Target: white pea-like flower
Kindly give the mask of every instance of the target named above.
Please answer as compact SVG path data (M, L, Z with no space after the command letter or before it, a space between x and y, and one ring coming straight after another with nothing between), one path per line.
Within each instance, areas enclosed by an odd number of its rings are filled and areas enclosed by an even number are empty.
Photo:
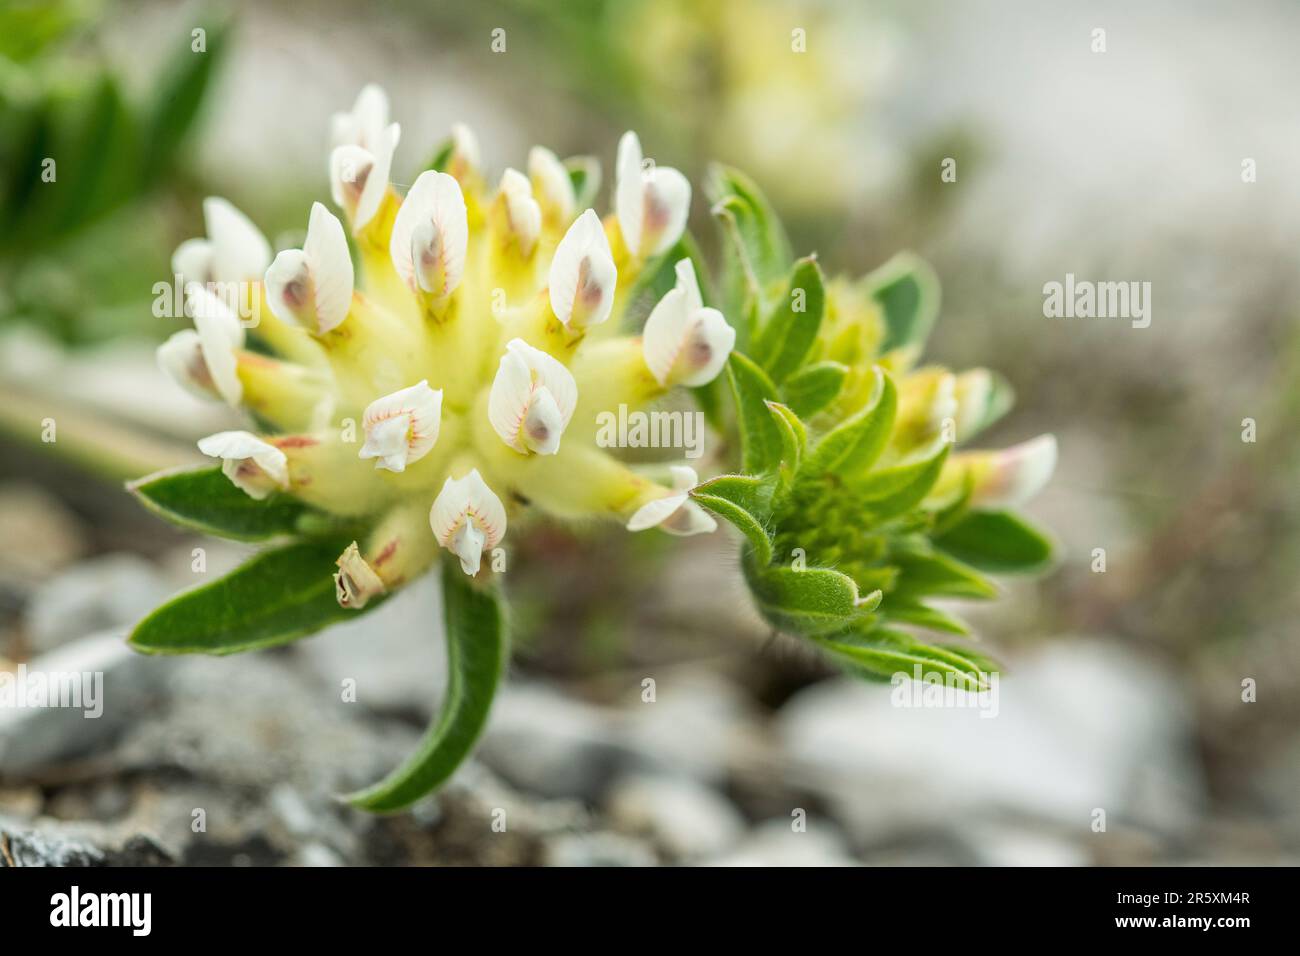
M567 328L579 330L602 323L608 319L612 308L617 280L617 272L603 225L594 210L588 209L575 220L557 246L549 272L549 297L554 314Z
M281 449L246 431L237 430L217 433L199 440L198 447L203 454L223 460L222 472L238 487L254 499L263 499L276 490L286 490L289 486L287 455Z
M478 170L481 165L479 142L471 127L461 121L451 125L451 149L446 171L458 179Z
M682 173L674 168L659 166L645 167L641 145L636 134L629 130L619 141L616 163L615 208L625 244L632 255L644 259L660 254L676 243L684 231L689 210L691 194L690 183Z
M412 291L428 293L438 299L449 295L459 286L464 270L468 236L467 210L460 184L452 175L429 170L419 176L399 208L393 227L389 246L391 259L398 274Z
M988 465L977 474L970 501L971 507L986 508L1013 508L1023 505L1044 487L1054 472L1058 455L1057 443L1054 435L1046 434L1011 447L988 454Z
M393 155L400 139L400 126L394 122L385 128L372 148L349 143L336 147L330 156L330 171L331 193L335 204L346 211L354 234L359 234L371 221L380 208L389 185Z
M575 411L578 395L577 385L570 370L551 355L516 338L508 343L489 393L489 419L494 429L506 444L520 453L554 454L559 450L560 440Z
M673 493L648 502L640 507L627 522L627 530L635 532L657 527L664 531L677 536L687 536L716 531L717 521L701 507L689 498L689 491L698 484L698 477L694 469L685 465L675 465L670 468L673 484Z
M535 146L530 151L528 159L528 171L533 193L537 198L544 216L550 224L567 224L572 220L576 207L576 193L568 171L555 153L545 147Z
M293 321L322 335L343 323L350 309L354 286L354 270L342 223L319 202L313 204L303 249L286 250L279 253L266 272L265 285L271 311L281 320Z
M542 223L542 210L533 193L529 179L515 169L509 168L503 173L498 192L503 197L509 231L514 238L521 255L526 258L531 255L541 231Z
M259 229L240 211L225 199L218 197L209 197L202 202L207 237L186 240L178 246L172 257L172 272L181 276L184 284L232 283L259 280L271 259L271 247Z
M431 389L426 380L375 400L365 410L362 422L366 439L357 456L363 459L376 459L375 467L401 473L409 465L423 458L436 444L440 430L443 391Z
M176 332L157 349L156 356L160 367L176 382L196 396L223 400L236 407L242 399L243 391L237 372L237 350L243 347L245 339L243 326L225 302L206 288L197 284L190 286L186 299L186 313L194 320L195 328Z
M460 479L447 478L430 511L430 524L438 544L459 557L463 572L473 575L479 571L483 551L494 547L503 539L506 529L506 513L501 501L482 478L477 469L472 469Z
M697 386L710 382L719 374L735 344L736 333L719 310L704 306L691 260L682 258L676 265L677 284L656 304L645 324L642 341L643 353L647 366L660 384L666 386L678 385Z
M371 599L386 592L386 588L381 578L361 556L357 543L353 542L335 562L339 570L335 573L336 597L340 606L357 610L364 608Z
M331 119L331 141L333 146L353 145L374 153L379 147L385 130L389 124L390 107L386 92L376 84L368 84L360 91L351 112L335 112Z

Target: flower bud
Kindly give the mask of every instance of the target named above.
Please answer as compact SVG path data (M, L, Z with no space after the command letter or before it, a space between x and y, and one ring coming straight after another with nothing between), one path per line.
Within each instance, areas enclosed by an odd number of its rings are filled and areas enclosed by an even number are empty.
M573 182L566 168L552 151L536 145L529 153L528 170L533 193L537 199L546 222L551 228L558 229L567 226L573 219L576 206L576 198Z
M417 384L372 401L363 414L365 441L357 456L362 459L377 458L375 467L401 473L409 465L423 458L436 444L440 429L443 391L431 389L425 379Z
M390 256L399 275L412 291L428 293L438 298L446 297L457 288L463 275L468 238L467 210L459 182L450 175L429 170L419 176L399 208L390 238Z
M157 354L160 365L175 380L196 394L206 393L220 398L235 407L242 400L242 386L238 376L236 351L244 345L244 328L223 300L202 286L192 285L187 293L186 310L196 325L193 333L179 332L160 347Z
M542 215L541 207L534 198L530 181L515 169L507 169L503 175L499 188L498 194L504 206L506 228L513 239L521 255L525 258L531 255L541 231Z
M615 208L624 242L631 254L644 260L660 254L675 244L684 231L691 198L691 187L685 176L676 169L656 166L646 169L639 139L633 131L627 131L619 142L616 165Z
M265 284L270 308L278 319L293 321L322 335L340 325L348 315L354 289L354 271L342 223L319 203L313 203L304 249L281 251L266 273Z
M285 490L289 487L287 457L283 451L246 431L226 431L203 438L197 444L203 454L223 460L222 472L238 487L254 499L263 499L276 490Z
M646 365L659 383L665 387L677 384L699 386L712 381L720 372L734 346L736 334L719 310L704 307L691 261L684 258L676 264L677 284L657 304L646 321L642 342Z
M611 312L617 280L617 272L602 223L594 211L588 209L575 220L557 246L549 272L549 296L553 311L562 324L571 329L582 329L607 321Z
M495 547L503 537L506 529L505 509L497 495L488 487L476 469L471 469L468 474L459 479L447 478L430 511L430 524L438 544L460 557L463 572L472 575L479 571L482 551Z
M400 138L400 126L394 123L385 128L373 150L352 143L336 147L330 157L331 194L336 205L345 210L349 218L353 234L359 234L370 222L378 211L388 188L393 154Z
M529 345L520 338L508 342L506 354L502 356L489 396L489 418L494 429L506 444L520 453L554 454L558 451L561 437L576 408L578 393L573 375L564 365L547 353Z
M999 508L1012 508L1022 506L1045 486L1054 471L1058 453L1057 443L1054 435L1046 434L1006 449L990 453L980 453L972 464L974 482L970 502L972 507L988 509Z

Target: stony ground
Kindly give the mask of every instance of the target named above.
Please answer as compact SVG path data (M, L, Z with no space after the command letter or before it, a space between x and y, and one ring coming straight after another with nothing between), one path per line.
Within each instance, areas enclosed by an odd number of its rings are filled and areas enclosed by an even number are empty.
M1198 755L1194 716L1171 676L1105 639L1075 638L1019 654L1001 687L995 720L968 709L909 709L892 706L889 689L812 676L781 689L769 672L808 671L807 661L779 643L727 644L678 659L611 668L596 681L547 671L543 646L525 647L499 698L479 754L443 792L404 814L378 818L352 811L333 795L375 779L400 760L416 740L443 684L436 589L421 584L371 615L283 650L226 658L151 659L130 653L121 639L127 624L188 579L192 541L151 559L124 552L83 556L76 516L32 486L8 485L0 492L0 524L41 532L30 547L5 559L6 654L36 670L104 672L104 710L96 720L69 709L0 709L0 865L248 865L1059 864L1166 862L1297 862L1294 795L1300 754L1261 770L1247 801L1221 806ZM647 598L659 627L673 618L675 581L694 580L707 592L728 572L717 551L691 552L665 576L663 599ZM741 604L723 600L702 615L706 630L754 628ZM239 554L207 541L210 571L236 561ZM1097 809L1105 810L1105 832L1093 830ZM753 657L760 666L736 668L736 657Z

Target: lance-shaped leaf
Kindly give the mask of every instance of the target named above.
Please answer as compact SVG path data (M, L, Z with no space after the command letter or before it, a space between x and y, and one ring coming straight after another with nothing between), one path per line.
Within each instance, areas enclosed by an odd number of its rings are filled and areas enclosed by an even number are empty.
M996 588L976 570L951 557L923 546L899 548L888 560L898 569L897 586L890 596L905 600L914 599L927 595L976 598L990 598L996 596Z
M1052 560L1052 544L1044 534L1022 518L1008 511L969 511L952 527L933 541L938 548L977 569L990 573L1024 573L1039 570Z
M774 471L779 464L782 444L778 427L764 403L777 400L775 387L765 373L742 353L733 352L728 360L728 373L736 403L742 444L742 470L750 474L759 474Z
M918 257L910 253L901 253L862 280L867 289L882 310L886 326L886 334L880 348L882 353L901 347L923 345L933 325L940 307L940 284L932 268Z
M128 484L127 489L137 497L146 508L168 521L183 527L234 540L259 541L282 535L296 534L321 525L324 514L288 495L276 493L260 500L253 498L233 484L223 473L220 467L162 471Z
M875 461L887 444L896 414L897 394L891 378L877 367L875 371L878 379L873 401L824 436L808 456L802 470L815 477L830 473L851 477L865 472Z
M751 554L742 561L748 583L758 608L768 621L781 630L809 636L841 631L864 619L879 606L882 596L879 590L862 597L855 581L843 573L827 568L798 569L781 565L760 567Z
M826 361L807 366L798 370L785 381L782 387L782 393L786 404L801 418L808 418L834 401L839 395L848 372L848 367L838 362Z
M780 220L755 183L738 170L723 166L714 166L705 189L715 205L714 214L722 221L728 237L744 266L762 289L788 274L793 259L790 244Z
M891 595L884 599L881 606L881 614L891 621L962 636L967 636L970 632L966 624L957 618L940 609L915 601L896 599Z
M731 523L746 536L754 553L755 560L760 567L771 563L773 543L767 526L774 483L771 478L760 476L736 475L723 475L702 483L692 490L691 495L698 503Z
M874 471L852 484L852 490L872 522L881 522L905 513L920 504L938 479L951 448L949 443L940 443L928 455L908 463Z
M796 263L784 296L778 300L764 321L752 349L753 358L766 370L773 383L779 386L801 366L816 338L822 322L825 305L825 292L820 268L814 257L807 257Z
M223 655L286 643L363 612L339 607L333 576L336 559L349 542L340 538L298 542L262 552L231 573L211 583L183 593L156 609L136 626L128 640L133 649L150 654L201 653ZM366 605L367 612L383 602L377 600Z
M508 654L508 638L501 603L496 593L475 584L453 561L443 561L442 579L449 681L440 709L414 754L386 778L369 788L347 795L345 799L358 808L376 812L389 812L407 807L448 780L473 749L485 725Z
M990 672L978 661L951 648L924 644L904 632L881 627L864 632L837 636L819 643L835 661L851 673L870 679L893 680L897 674L914 679L945 681L960 689L979 692L988 689Z

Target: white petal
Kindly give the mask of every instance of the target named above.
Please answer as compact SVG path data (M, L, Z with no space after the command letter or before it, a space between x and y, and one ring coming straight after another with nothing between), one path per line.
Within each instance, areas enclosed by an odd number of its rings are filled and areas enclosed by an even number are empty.
M521 253L526 257L531 254L541 230L542 216L541 207L533 197L531 184L528 179L516 170L508 168L504 173L498 190L505 198L507 216L510 228L516 239Z
M627 131L621 139L618 146L615 170L615 210L625 244L633 255L637 254L640 247L644 214L644 173L642 168L643 156L639 140L634 131Z
M459 182L450 175L430 170L419 175L398 211L390 240L390 255L398 273L413 291L423 290L439 297L447 295L457 288L463 275L468 238L467 210Z
M185 329L175 333L159 346L156 352L157 363L171 379L195 396L204 399L221 398L216 390L204 360L198 333L192 329Z
M669 167L658 167L646 177L640 244L640 252L647 258L665 252L680 238L684 230L689 211L691 192L690 183L680 171Z
M283 451L246 431L226 431L203 438L198 443L199 450L205 455L223 459L223 471L230 480L252 497L258 499L266 498L276 486L285 490L288 486L287 459Z
M203 203L206 228L212 249L212 278L222 282L238 282L260 280L271 259L271 247L263 235L247 217L226 200L219 197L208 197Z
M668 533L680 536L687 536L716 531L716 521L685 494L674 494L648 502L636 511L627 524L628 530L635 532L657 527Z
M735 332L717 309L696 307L692 310L687 303L699 300L699 292L688 259L686 270L678 263L679 284L662 298L647 318L642 337L643 353L647 366L660 384L666 386L681 384L696 386L712 381L720 371L734 345Z
M291 249L279 252L267 270L264 279L269 306L273 314L282 321L295 323L312 330L316 328L316 317L314 281L307 254L303 250Z
M232 406L237 406L242 397L242 386L237 374L236 350L244 344L244 328L228 306L212 293L201 286L191 285L187 297L187 310L194 322L207 371L217 392Z
M354 287L354 270L342 222L318 202L313 204L304 249L310 269L314 287L315 327L322 334L331 330L343 322L350 309Z
M204 285L213 280L214 254L212 243L206 239L195 238L186 240L179 245L173 254L171 262L173 273L181 276L183 287L193 281Z
M674 490L680 492L690 491L699 483L696 471L688 465L674 465L669 468Z
M456 175L460 175L471 170L477 170L480 165L480 147L476 136L473 131L468 125L459 122L453 124L451 128L452 148L452 160L449 171Z
M606 321L612 309L617 273L603 225L594 210L588 209L575 220L557 246L549 272L549 296L553 311L561 322L571 328L584 328Z
M704 307L702 296L692 260L688 257L678 261L675 266L676 283L675 287L684 293L688 310L693 312Z
M506 514L500 499L485 483L476 469L459 479L447 478L430 511L430 524L438 544L460 556L465 573L474 574L479 570L479 559L483 548L495 547L503 537L506 529Z
M345 608L362 609L373 597L383 594L386 589L382 580L361 556L356 542L352 542L335 563L340 570L334 575L338 603Z
M388 126L381 135L379 143L373 152L373 165L368 174L357 203L353 226L354 233L367 225L378 211L389 186L393 155L400 138L400 126L394 123Z
M375 400L366 409L362 417L366 440L358 456L363 459L377 458L376 467L398 472L424 457L435 446L440 430L443 391L430 389L426 379L416 384Z
M334 148L329 161L331 193L334 203L346 212L350 219L355 218L358 203L375 162L373 154L362 147L352 144L345 144Z
M576 408L578 393L572 373L550 354L529 345L520 338L508 343L506 353L502 356L489 396L489 421L506 444L522 453L553 454L558 450L560 439Z
M1055 469L1058 453L1057 443L1054 435L1046 434L997 453L992 473L974 489L971 499L972 505L984 508L1021 506L1045 486Z
M529 152L528 169L533 191L548 219L557 224L567 224L572 220L576 206L576 198L572 180L566 168L551 150L536 145Z
M386 92L376 84L368 84L360 91L351 113L336 113L332 118L333 146L352 144L373 151L389 121L389 102Z

